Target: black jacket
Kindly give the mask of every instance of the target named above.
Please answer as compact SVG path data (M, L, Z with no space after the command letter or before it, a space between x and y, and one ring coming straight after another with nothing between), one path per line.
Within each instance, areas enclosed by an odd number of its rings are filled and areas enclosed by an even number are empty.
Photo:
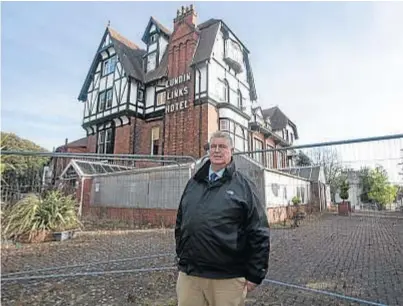
M260 284L267 274L270 246L269 226L266 213L255 186L248 178L236 170L233 160L225 170L222 178L212 183L208 179L210 161L207 161L188 183L183 193L178 210L175 232L176 248L179 270L190 275L216 279L223 278L244 277L253 283Z

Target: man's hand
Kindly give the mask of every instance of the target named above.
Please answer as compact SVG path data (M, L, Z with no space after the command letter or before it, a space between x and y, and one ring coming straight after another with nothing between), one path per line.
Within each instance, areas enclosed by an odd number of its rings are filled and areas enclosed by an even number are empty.
M250 292L254 290L258 285L249 281L246 281L245 285L247 288L247 292Z

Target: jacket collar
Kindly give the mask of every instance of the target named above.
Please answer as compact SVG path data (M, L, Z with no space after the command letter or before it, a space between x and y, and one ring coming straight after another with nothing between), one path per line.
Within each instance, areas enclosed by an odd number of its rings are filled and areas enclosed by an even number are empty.
M204 180L209 177L208 176L211 163L210 159L208 159L200 169L195 173L194 178L195 180L200 181ZM235 164L233 159L232 157L230 162L225 168L222 178L232 178L233 175L236 169Z

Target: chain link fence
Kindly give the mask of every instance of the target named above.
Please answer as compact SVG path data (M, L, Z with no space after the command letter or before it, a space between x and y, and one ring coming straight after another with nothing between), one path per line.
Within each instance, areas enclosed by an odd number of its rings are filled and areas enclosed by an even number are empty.
M82 228L75 231L72 239L28 244L2 237L2 304L65 305L176 305L176 281L175 252L173 229L175 223L177 206L186 183L202 163L189 157L169 156L129 156L78 154L51 154L2 152L5 162L11 163L2 177L2 204L11 207L34 192L43 200L50 191L58 190L62 195L72 195ZM234 159L238 169L249 176L257 185L271 225L271 254L267 278L257 290L248 294L247 305L403 305L403 299L403 223L403 189L402 166L403 134L393 136L306 145L282 148L280 143L275 148L234 153Z

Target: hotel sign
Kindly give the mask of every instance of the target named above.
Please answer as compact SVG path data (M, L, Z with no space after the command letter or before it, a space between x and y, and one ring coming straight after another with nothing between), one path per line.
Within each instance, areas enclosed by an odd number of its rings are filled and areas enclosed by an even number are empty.
M170 113L174 112L188 108L188 96L189 92L188 85L191 79L191 73L189 72L176 77L171 79L166 82L166 107L165 112Z

